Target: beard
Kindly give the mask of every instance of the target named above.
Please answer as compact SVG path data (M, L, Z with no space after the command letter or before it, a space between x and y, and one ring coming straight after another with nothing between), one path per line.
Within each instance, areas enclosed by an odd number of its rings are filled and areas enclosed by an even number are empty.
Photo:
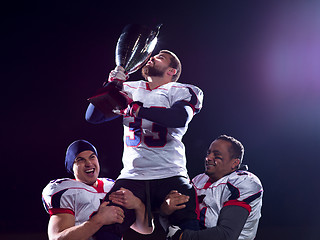
M145 65L142 69L142 75L147 81L147 77L163 77L165 72L166 68L159 68L153 65L154 66Z

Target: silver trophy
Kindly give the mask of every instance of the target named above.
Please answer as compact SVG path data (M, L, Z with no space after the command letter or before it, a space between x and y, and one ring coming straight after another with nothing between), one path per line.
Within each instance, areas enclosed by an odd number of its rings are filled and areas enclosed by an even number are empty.
M115 54L115 61L117 66L122 66L128 74L133 73L142 67L149 59L157 43L157 37L162 24L159 24L154 30L146 26L137 24L128 24L123 30L117 42ZM109 118L115 115L112 110L116 110L125 109L127 106L127 101L123 95L118 92L122 89L122 83L118 81L114 81L107 84L102 88L98 90L96 94L87 100L91 103Z
M128 74L130 74L136 71L144 65L151 55L157 43L157 38L161 25L161 24L157 26L155 30L153 30L145 26L136 24L130 24L125 27L117 42L115 57L115 61L117 66L122 66Z

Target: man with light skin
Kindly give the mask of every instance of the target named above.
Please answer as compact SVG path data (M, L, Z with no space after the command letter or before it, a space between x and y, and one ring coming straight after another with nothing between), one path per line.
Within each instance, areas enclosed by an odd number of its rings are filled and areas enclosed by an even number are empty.
M244 151L243 145L233 137L225 135L221 135L210 144L205 161L205 173L200 174L193 178L192 182L197 192L200 212L200 231L193 231L187 230L183 231L179 230L174 234L170 233L170 239L189 240L213 240L234 240L238 239L247 240L251 240L255 238L261 213L263 189L260 181L257 176L245 170L239 170L239 167L242 162ZM162 205L162 212L168 216L177 209L182 207L182 204L188 200L185 196L181 195L176 190L167 195L166 200Z
M142 69L143 80L131 81L126 81L129 77L122 67L118 66L110 72L107 86L115 83L122 86L121 93L126 97L128 105L125 109L114 109L116 113L123 116L123 154L122 158L123 168L112 190L116 191L122 187L130 190L145 203L150 217L151 211L159 209L167 194L173 189L191 197L185 208L179 210L169 216L169 221L173 224L179 225L182 229L199 229L197 220L195 191L190 183L186 167L185 147L182 140L192 118L202 109L203 91L194 85L177 82L181 73L181 62L173 52L166 50L162 50L150 59ZM86 112L86 121L95 124L103 123L112 120L114 116L110 118L90 102ZM125 218L123 225L131 225L132 218Z
M114 184L113 180L105 178L98 178L100 167L95 147L87 141L83 140L78 140L69 145L66 154L65 164L67 171L73 174L76 179L65 178L53 180L44 189L42 195L44 206L50 216L48 227L48 235L50 240L57 239L79 240L84 239L93 239L92 236L103 226L117 223L121 224L124 220L125 216L123 210L118 206L110 206L110 201L126 208L135 210L136 218L135 223L131 226L134 230L143 234L149 234L153 232L153 227L149 227L145 213L145 209L144 205L139 198L135 197L132 192L126 189L122 188L113 193L109 197L109 201L104 201L100 203Z

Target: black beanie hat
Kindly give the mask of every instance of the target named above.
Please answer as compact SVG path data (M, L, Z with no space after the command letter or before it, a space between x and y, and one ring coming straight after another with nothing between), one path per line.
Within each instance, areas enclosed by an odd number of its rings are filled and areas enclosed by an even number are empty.
M98 156L96 148L89 142L85 140L76 140L68 146L66 153L65 160L65 167L68 172L73 174L73 164L75 159L78 154L82 152L87 150L91 150L93 152Z

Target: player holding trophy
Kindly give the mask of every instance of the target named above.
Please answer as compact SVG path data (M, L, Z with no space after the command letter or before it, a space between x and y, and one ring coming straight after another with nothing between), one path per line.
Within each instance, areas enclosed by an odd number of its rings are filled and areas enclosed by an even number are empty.
M151 211L159 209L167 194L173 189L190 197L186 207L173 213L168 219L171 224L177 225L182 229L199 230L197 218L195 191L190 183L186 167L185 147L181 140L188 128L189 123L202 107L203 93L198 87L189 84L177 83L181 73L181 64L179 59L172 51L163 50L150 59L142 69L144 80L128 81L129 76L125 67L119 65L110 72L107 86L114 85L119 90L116 94L108 92L104 95L121 96L127 104L122 108L120 103L113 105L112 113L102 105L112 105L102 94L92 97L86 113L86 120L91 123L97 124L112 120L116 116L123 115L124 138L124 148L122 160L124 166L110 193L116 191L122 187L130 190L145 203L149 216L151 216ZM131 210L124 209L125 216L123 224L114 224L112 229L108 226L101 230L119 235L135 221L130 212Z

